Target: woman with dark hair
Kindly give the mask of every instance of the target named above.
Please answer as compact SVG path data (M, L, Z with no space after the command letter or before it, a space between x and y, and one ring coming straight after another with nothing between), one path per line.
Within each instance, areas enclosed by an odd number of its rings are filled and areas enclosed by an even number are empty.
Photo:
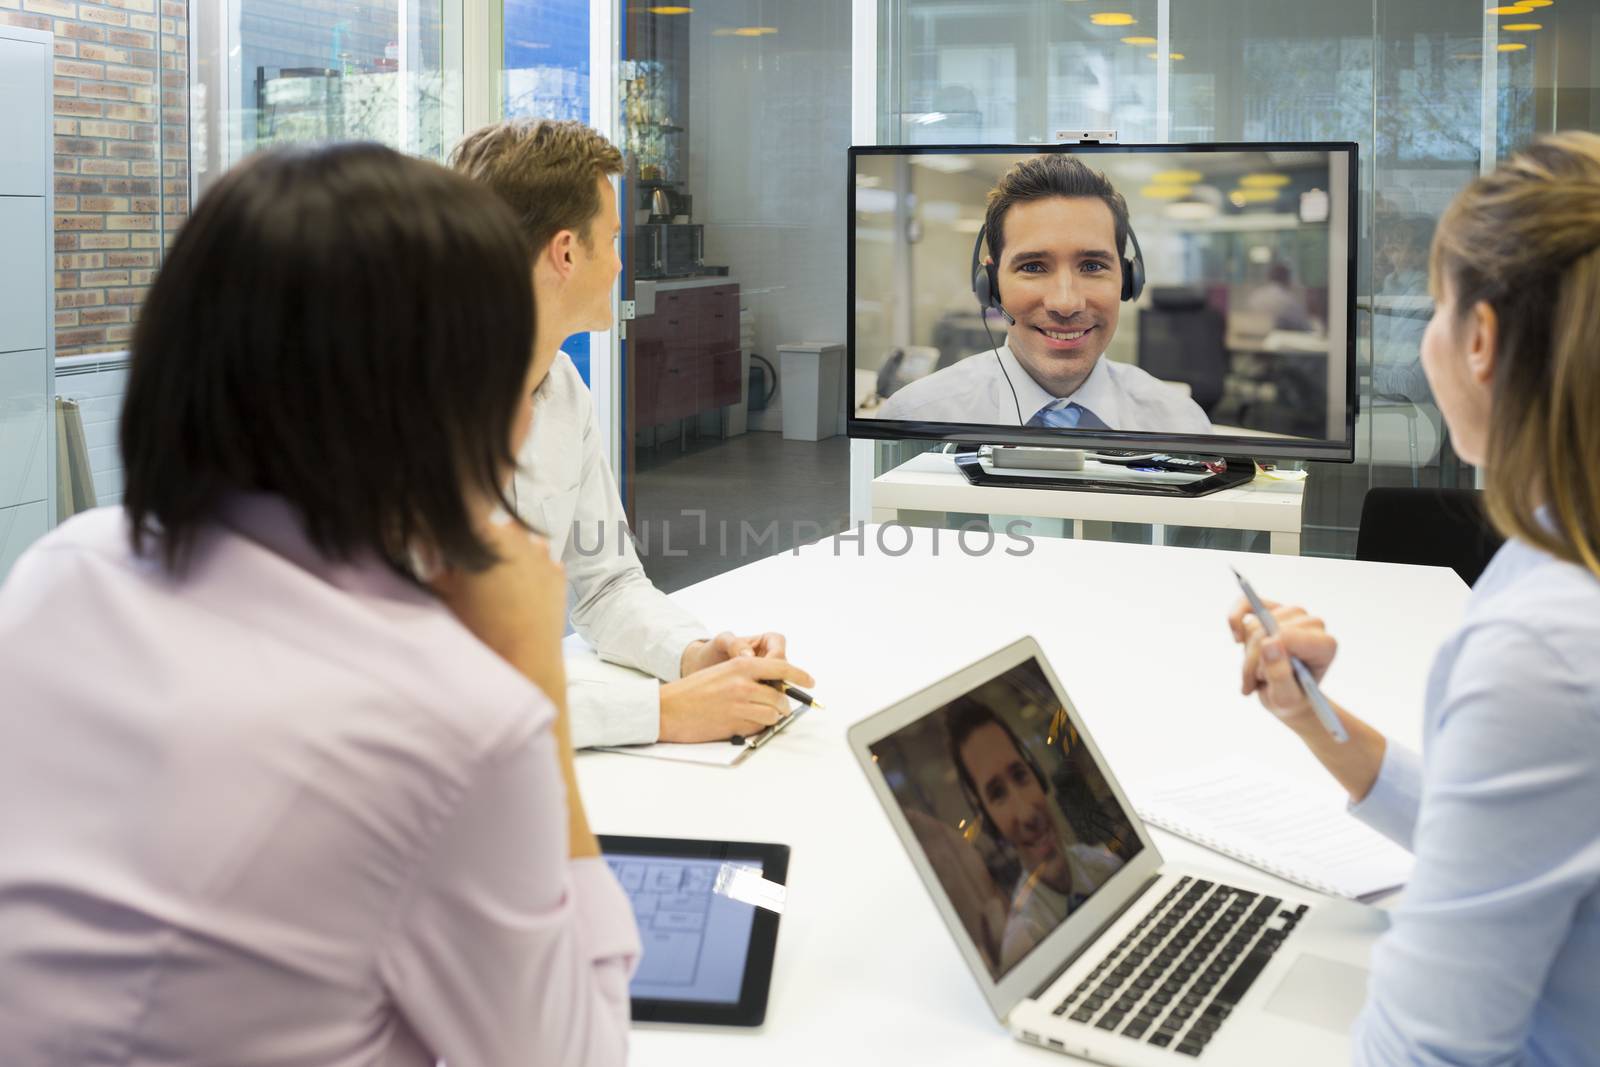
M0 784L0 1030L5 1064L401 1064L620 1063L625 1059L629 975L639 947L629 905L600 858L574 784L559 644L565 607L563 573L525 529L505 517L504 488L529 421L533 313L528 254L510 214L490 192L439 167L369 144L259 155L223 177L181 231L141 311L122 422L125 506L82 514L33 546L0 589Z
M1349 793L1357 816L1415 853L1416 869L1375 952L1366 1006L1354 1036L1360 1064L1594 1064L1600 1048L1600 698L1600 135L1568 132L1539 139L1467 187L1447 209L1433 241L1430 285L1436 306L1421 342L1421 364L1461 456L1484 469L1490 518L1508 540L1475 585L1461 626L1439 651L1429 679L1421 760L1341 708L1350 741L1336 744L1319 724L1291 670L1292 655L1321 676L1335 658L1336 642L1305 610L1268 605L1283 630L1270 638L1242 602L1228 621L1246 650L1242 684L1294 731Z

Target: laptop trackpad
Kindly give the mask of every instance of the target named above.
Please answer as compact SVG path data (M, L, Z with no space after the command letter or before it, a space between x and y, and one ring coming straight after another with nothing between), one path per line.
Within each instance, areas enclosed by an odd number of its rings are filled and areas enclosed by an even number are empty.
M1365 968L1310 954L1302 954L1295 962L1264 1004L1267 1012L1310 1024L1341 1034L1348 1033L1364 1002L1368 973Z

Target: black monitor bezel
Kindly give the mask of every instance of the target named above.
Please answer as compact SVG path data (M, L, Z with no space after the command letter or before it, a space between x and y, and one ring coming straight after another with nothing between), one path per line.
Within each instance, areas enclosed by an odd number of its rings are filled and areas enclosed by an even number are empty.
M1355 426L1360 406L1356 341L1359 145L1350 141L1264 141L1179 143L944 144L854 145L849 148L846 194L847 244L847 316L846 433L853 440L920 440L971 445L1006 444L1064 448L1136 448L1157 451L1258 459L1354 462L1356 445ZM965 423L857 418L856 382L856 165L859 156L954 154L1008 155L1053 152L1089 155L1135 153L1276 152L1348 152L1348 240L1346 304L1346 409L1344 441L1101 430L1087 431Z
M739 998L735 1003L631 997L631 1018L635 1023L713 1025L757 1028L765 1022L780 919L780 914L757 906L754 911ZM726 862L755 859L761 861L763 879L785 886L790 858L790 846L767 842L729 841L597 834L602 855L634 855L718 860Z

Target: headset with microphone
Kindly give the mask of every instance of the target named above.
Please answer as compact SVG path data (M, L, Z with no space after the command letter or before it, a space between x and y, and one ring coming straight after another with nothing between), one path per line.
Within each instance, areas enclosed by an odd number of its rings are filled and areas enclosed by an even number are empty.
M987 225L980 227L974 242L971 258L971 288L980 306L982 320L997 361L1012 393L1019 426L1024 424L1016 392L998 352L998 346L989 330L987 311L992 309L999 312L1009 325L1015 325L1016 320L1001 304L999 291L998 266L982 258L982 250L986 240ZM1123 254L1125 249L1118 250L1122 281L1120 299L1125 302L1137 300L1142 293L1145 283L1145 273L1142 252L1137 237L1130 224L1127 229L1127 244L1132 250L1132 257Z

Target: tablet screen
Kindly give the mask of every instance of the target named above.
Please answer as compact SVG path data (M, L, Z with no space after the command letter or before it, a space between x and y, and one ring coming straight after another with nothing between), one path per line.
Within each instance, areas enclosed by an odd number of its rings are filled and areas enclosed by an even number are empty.
M712 891L724 859L607 853L605 858L615 876L631 900L641 936L642 957L629 989L634 999L735 1004L740 998L756 911L755 907ZM739 865L762 869L762 860L757 857L738 857Z

